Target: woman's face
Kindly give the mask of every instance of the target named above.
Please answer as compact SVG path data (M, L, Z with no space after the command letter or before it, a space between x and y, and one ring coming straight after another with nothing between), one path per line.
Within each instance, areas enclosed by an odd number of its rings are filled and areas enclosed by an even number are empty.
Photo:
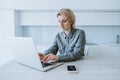
M58 16L58 21L60 25L60 26L63 30L64 31L69 31L71 28L71 24L67 18L65 17L67 16L61 15Z

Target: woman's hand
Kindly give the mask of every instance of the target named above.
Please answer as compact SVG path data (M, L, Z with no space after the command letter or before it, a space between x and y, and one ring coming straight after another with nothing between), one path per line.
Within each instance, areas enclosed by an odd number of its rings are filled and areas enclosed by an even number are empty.
M42 60L45 56L45 54L43 53L39 53L39 58Z
M42 60L45 64L46 63L50 60L55 60L53 61L57 62L59 58L58 56L51 53L46 55L42 58Z

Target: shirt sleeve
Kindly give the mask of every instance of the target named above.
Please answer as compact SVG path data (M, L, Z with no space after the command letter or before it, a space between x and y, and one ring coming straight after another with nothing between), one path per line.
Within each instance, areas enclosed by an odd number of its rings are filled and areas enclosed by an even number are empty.
M54 40L52 45L49 49L44 51L45 54L54 53L52 54L56 55L58 51L57 38L57 34L55 39L56 40Z
M75 36L75 40L72 41L75 45L68 48L66 53L59 55L58 54L59 58L59 61L72 61L80 59L82 55L83 57L84 53L84 49L86 41L85 36L85 32L83 30L78 34L77 39Z

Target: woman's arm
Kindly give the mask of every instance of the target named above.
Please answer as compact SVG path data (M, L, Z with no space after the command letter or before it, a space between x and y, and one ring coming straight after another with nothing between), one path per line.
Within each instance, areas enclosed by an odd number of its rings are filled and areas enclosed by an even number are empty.
M57 54L58 50L57 39L56 41L57 37L57 34L56 37L51 47L47 50L46 49L44 53L47 54L51 53L55 55Z

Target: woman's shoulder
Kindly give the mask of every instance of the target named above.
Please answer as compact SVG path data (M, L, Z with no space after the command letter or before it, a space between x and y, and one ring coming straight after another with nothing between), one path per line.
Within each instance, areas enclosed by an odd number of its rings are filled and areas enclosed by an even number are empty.
M58 32L56 35L56 37L62 36L64 33L65 32Z
M75 31L79 33L84 33L85 31L81 29L77 28L75 28Z

